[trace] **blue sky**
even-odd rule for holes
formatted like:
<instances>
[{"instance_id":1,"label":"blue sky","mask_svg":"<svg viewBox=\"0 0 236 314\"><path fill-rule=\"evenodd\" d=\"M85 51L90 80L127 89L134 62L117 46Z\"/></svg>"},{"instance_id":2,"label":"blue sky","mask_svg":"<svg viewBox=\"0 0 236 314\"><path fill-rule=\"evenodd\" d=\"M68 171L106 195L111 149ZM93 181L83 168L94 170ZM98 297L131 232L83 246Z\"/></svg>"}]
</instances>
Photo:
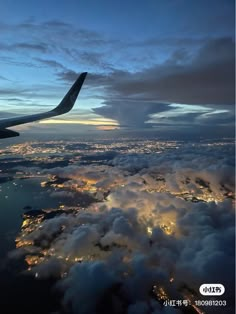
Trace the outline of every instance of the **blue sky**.
<instances>
[{"instance_id":1,"label":"blue sky","mask_svg":"<svg viewBox=\"0 0 236 314\"><path fill-rule=\"evenodd\" d=\"M1 117L11 114L20 114L40 112L51 108L58 103L80 72L85 71L89 73L76 105L71 113L60 118L58 122L70 121L92 125L116 125L140 128L146 128L175 126L189 128L200 126L204 129L209 126L232 130L234 120L234 1L224 0L188 1L184 0L112 1L105 0L71 1L7 1L0 1L1 6L0 17L0 82L1 86L0 93Z\"/></svg>"}]
</instances>

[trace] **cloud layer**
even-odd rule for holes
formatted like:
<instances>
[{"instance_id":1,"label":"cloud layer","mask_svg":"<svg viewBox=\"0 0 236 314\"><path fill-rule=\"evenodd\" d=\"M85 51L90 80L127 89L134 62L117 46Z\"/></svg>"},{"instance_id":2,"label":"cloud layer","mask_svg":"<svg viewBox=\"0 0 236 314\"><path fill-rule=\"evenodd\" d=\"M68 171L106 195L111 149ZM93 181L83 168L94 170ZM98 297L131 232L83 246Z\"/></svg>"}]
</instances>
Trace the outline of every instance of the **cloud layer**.
<instances>
[{"instance_id":1,"label":"cloud layer","mask_svg":"<svg viewBox=\"0 0 236 314\"><path fill-rule=\"evenodd\" d=\"M165 298L193 300L200 298L198 291L200 284L208 282L220 282L226 286L226 296L229 308L233 306L234 238L234 214L231 197L234 190L234 170L233 151L227 146L203 146L199 149L188 144L174 153L166 151L162 154L133 154L114 157L107 165L97 166L70 166L63 168L56 168L44 171L67 179L64 188L74 191L88 188L88 192L100 197L100 201L92 204L85 210L79 208L75 210L35 224L32 231L28 233L23 230L19 239L34 273L40 278L55 276L60 278L57 288L64 292L63 304L66 310L73 313L129 313L133 314L146 313L178 313L177 309L166 308L162 304ZM207 309L208 313L221 313L220 309ZM36 256L37 264L33 263Z\"/></svg>"},{"instance_id":2,"label":"cloud layer","mask_svg":"<svg viewBox=\"0 0 236 314\"><path fill-rule=\"evenodd\" d=\"M160 126L167 128L171 126L185 126L187 130L193 130L193 126L208 126L220 128L223 133L228 129L229 133L233 133L234 119L235 82L234 73L234 40L230 33L196 37L189 37L185 33L180 36L172 36L141 39L134 39L130 42L123 38L109 36L94 30L78 27L65 21L53 20L38 22L32 19L18 24L1 24L5 36L0 48L0 58L6 66L23 67L27 73L24 77L36 77L31 70L41 68L42 74L49 73L43 87L39 80L31 86L33 81L26 87L19 83L23 79L18 74L14 79L14 89L10 84L9 77L3 76L6 87L1 90L2 99L6 100L6 95L16 98L20 98L20 102L16 100L4 104L6 110L19 111L25 103L32 106L32 97L43 110L46 99L59 99L61 87L51 88L48 77L60 83L73 82L81 71L89 71L83 90L83 96L90 111L100 116L118 121L121 126L141 128ZM173 109L169 104L186 104L181 113ZM26 40L12 39L16 29L19 37ZM40 96L35 90L41 90ZM204 132L213 132L209 129ZM192 112L193 105L196 109ZM10 49L10 54L6 54ZM77 65L80 70L76 70Z\"/></svg>"}]
</instances>

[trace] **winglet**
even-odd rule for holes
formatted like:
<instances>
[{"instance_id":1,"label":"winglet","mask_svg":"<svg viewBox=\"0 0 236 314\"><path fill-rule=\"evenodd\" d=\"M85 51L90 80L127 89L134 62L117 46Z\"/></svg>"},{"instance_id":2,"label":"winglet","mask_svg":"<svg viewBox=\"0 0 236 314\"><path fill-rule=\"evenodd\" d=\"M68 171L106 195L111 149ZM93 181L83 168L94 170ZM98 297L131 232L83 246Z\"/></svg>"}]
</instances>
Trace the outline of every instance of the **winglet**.
<instances>
[{"instance_id":1,"label":"winglet","mask_svg":"<svg viewBox=\"0 0 236 314\"><path fill-rule=\"evenodd\" d=\"M76 81L65 96L64 97L57 107L52 110L51 112L53 112L59 115L63 114L71 110L74 105L75 102L82 86L86 77L87 73L88 72L82 72Z\"/></svg>"}]
</instances>

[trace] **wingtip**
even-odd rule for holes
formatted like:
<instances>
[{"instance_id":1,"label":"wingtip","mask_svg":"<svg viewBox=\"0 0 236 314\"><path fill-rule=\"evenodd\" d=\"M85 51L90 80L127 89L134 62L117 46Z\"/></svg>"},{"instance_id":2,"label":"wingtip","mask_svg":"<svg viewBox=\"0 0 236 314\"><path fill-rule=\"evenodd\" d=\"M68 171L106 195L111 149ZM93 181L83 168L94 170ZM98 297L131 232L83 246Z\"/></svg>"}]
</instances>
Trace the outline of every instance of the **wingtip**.
<instances>
[{"instance_id":1,"label":"wingtip","mask_svg":"<svg viewBox=\"0 0 236 314\"><path fill-rule=\"evenodd\" d=\"M88 72L82 72L79 76L78 78L82 76L85 77L87 76Z\"/></svg>"},{"instance_id":2,"label":"wingtip","mask_svg":"<svg viewBox=\"0 0 236 314\"><path fill-rule=\"evenodd\" d=\"M82 72L77 79L65 96L60 103L60 104L52 111L57 112L58 115L63 114L71 110L74 105L74 104L81 89L85 79L88 72Z\"/></svg>"}]
</instances>

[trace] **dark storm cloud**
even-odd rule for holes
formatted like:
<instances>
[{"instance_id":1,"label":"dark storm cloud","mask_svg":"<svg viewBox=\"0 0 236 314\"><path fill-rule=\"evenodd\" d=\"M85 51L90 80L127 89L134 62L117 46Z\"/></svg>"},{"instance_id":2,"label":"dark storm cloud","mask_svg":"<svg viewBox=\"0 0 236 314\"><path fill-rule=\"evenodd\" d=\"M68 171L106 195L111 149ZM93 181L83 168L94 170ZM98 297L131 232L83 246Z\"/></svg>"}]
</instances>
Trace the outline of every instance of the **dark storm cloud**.
<instances>
[{"instance_id":1,"label":"dark storm cloud","mask_svg":"<svg viewBox=\"0 0 236 314\"><path fill-rule=\"evenodd\" d=\"M202 110L199 112L182 113L175 116L167 117L163 116L166 114L164 114L160 117L152 119L150 120L154 123L162 124L165 123L178 123L178 125L185 124L183 125L190 126L196 124L203 126L213 126L215 125L222 126L224 125L229 127L234 125L235 121L235 114L234 110L229 111L227 112L222 110L222 112L213 111L206 110L205 112Z\"/></svg>"},{"instance_id":2,"label":"dark storm cloud","mask_svg":"<svg viewBox=\"0 0 236 314\"><path fill-rule=\"evenodd\" d=\"M156 118L156 123L162 123L160 124L167 123L171 123L176 122L179 124L184 123L185 125L189 125L196 122L196 121L200 116L201 118L202 112L189 112L191 113L187 113L180 115L172 116L168 118L169 117L163 117L163 116L157 119ZM155 119L154 120L155 122Z\"/></svg>"},{"instance_id":3,"label":"dark storm cloud","mask_svg":"<svg viewBox=\"0 0 236 314\"><path fill-rule=\"evenodd\" d=\"M229 62L229 63L234 61L234 57L235 45L233 38L228 37L224 37L222 38L214 39L210 40L203 45L201 49L200 49L195 61L197 63L203 64L207 64L215 62L220 64L224 62L225 63Z\"/></svg>"},{"instance_id":4,"label":"dark storm cloud","mask_svg":"<svg viewBox=\"0 0 236 314\"><path fill-rule=\"evenodd\" d=\"M230 38L226 37L216 39L204 40L201 47L197 49L195 53L187 50L183 48L175 50L167 61L163 64L157 64L147 69L134 73L123 70L111 69L109 74L89 73L86 83L98 90L103 88L105 93L104 96L105 100L102 107L94 108L94 112L107 118L111 118L117 120L122 124L129 124L139 126L152 126L146 123L151 116L149 115L172 109L167 104L174 103L178 103L192 105L207 105L206 113L212 105L212 110L218 106L222 109L231 110L233 106L227 106L234 104L235 90L234 81L234 41ZM206 116L204 120L200 118L204 112L202 109L199 113L188 113L184 114L168 119L173 122L178 120L183 122L189 119L197 123L205 122L209 116L209 122L213 125L218 123L218 115ZM65 70L57 74L61 79L72 81L77 77L78 73L69 70ZM223 113L225 119L231 120L230 114ZM99 61L98 55L95 55L95 62Z\"/></svg>"},{"instance_id":5,"label":"dark storm cloud","mask_svg":"<svg viewBox=\"0 0 236 314\"><path fill-rule=\"evenodd\" d=\"M163 101L167 103L175 103L205 105L219 105L228 109L227 105L234 105L235 95L234 64L234 42L229 38L221 38L223 39L212 40L206 43L199 51L192 61L188 59L186 50L177 50L165 64L155 66L149 69L134 74L128 73L115 73L109 77L110 81L107 88L112 96L124 98L123 103L117 102L107 101L107 106L94 109L96 113L115 119L122 123L121 117L124 116L128 121L133 121L132 110L127 110L129 102L125 98L146 98L146 99ZM190 118L194 121L199 123L203 122L215 124L215 125L224 121L219 115L208 115L209 119L200 120L195 118L200 118L203 112L195 113L186 113L185 115L168 118L173 122L179 120L187 122ZM145 102L142 104L137 103L135 110L138 114L139 110L139 106L147 109L140 110L149 113L155 113L155 106L149 111L149 105ZM233 117L232 113L227 114L223 112L225 122L232 122ZM148 115L139 116L143 123L148 120ZM156 113L160 112L158 103L156 106ZM102 80L98 78L98 82Z\"/></svg>"},{"instance_id":6,"label":"dark storm cloud","mask_svg":"<svg viewBox=\"0 0 236 314\"><path fill-rule=\"evenodd\" d=\"M186 63L181 65L165 63L167 64L153 66L152 68L133 74L128 73L117 79L109 88L118 94L129 97L139 96L157 100L169 103L196 104L234 104L234 44L233 40L229 38L224 39L213 40L203 46L191 63Z\"/></svg>"},{"instance_id":7,"label":"dark storm cloud","mask_svg":"<svg viewBox=\"0 0 236 314\"><path fill-rule=\"evenodd\" d=\"M101 84L106 87L109 96L118 97L141 98L168 103L197 104L234 104L234 41L230 38L221 38L205 41L203 46L195 53L191 52L191 57L187 58L189 52L184 49L177 49L167 61L163 64L156 64L149 68L139 72L133 73L123 70L119 70L115 69L106 75L104 74L90 74L90 84L99 86ZM75 78L75 74L63 72L61 78L64 74L65 79L71 80ZM92 56L86 55L86 58L98 62L99 60L97 53L96 56Z\"/></svg>"},{"instance_id":8,"label":"dark storm cloud","mask_svg":"<svg viewBox=\"0 0 236 314\"><path fill-rule=\"evenodd\" d=\"M114 100L116 101L106 102L106 106L95 108L93 110L95 113L103 116L108 118L117 120L121 125L125 125L139 127L149 127L144 123L149 119L149 115L154 113L163 112L170 110L168 104L156 103L146 103L128 100L124 101L120 101Z\"/></svg>"},{"instance_id":9,"label":"dark storm cloud","mask_svg":"<svg viewBox=\"0 0 236 314\"><path fill-rule=\"evenodd\" d=\"M206 116L202 116L200 122L203 124L212 124L212 121L214 124L221 125L230 126L230 125L234 126L235 122L235 112L233 111L231 112L225 112L221 113L207 114Z\"/></svg>"},{"instance_id":10,"label":"dark storm cloud","mask_svg":"<svg viewBox=\"0 0 236 314\"><path fill-rule=\"evenodd\" d=\"M235 98L234 77L234 41L229 37L219 37L219 34L214 38L209 35L192 38L186 35L182 38L175 36L134 40L129 42L107 37L95 31L76 27L71 24L59 20L55 20L37 23L33 20L12 25L2 24L1 31L11 38L16 29L20 38L27 38L27 42L19 39L14 42L3 41L0 47L4 50L12 46L11 53L15 50L35 56L24 62L19 59L9 57L0 57L2 61L11 65L40 68L42 66L51 68L58 79L73 82L80 74L75 70L78 63L81 70L90 72L84 84L89 87L93 98L101 101L99 108L94 108L94 112L108 118L118 120L120 124L144 127L152 127L155 122L146 123L153 114L171 110L168 104L174 103L202 105L218 105L224 108L233 103ZM217 123L219 116L206 116L206 119L201 119L201 113L191 114L187 111L185 115L167 118L169 122L175 123L190 118L192 122L197 124L209 121L213 125ZM57 60L68 60L67 64ZM67 65L73 61L73 68ZM53 58L48 56L53 53ZM156 52L152 49L156 46ZM156 120L156 124L162 121Z\"/></svg>"}]
</instances>

